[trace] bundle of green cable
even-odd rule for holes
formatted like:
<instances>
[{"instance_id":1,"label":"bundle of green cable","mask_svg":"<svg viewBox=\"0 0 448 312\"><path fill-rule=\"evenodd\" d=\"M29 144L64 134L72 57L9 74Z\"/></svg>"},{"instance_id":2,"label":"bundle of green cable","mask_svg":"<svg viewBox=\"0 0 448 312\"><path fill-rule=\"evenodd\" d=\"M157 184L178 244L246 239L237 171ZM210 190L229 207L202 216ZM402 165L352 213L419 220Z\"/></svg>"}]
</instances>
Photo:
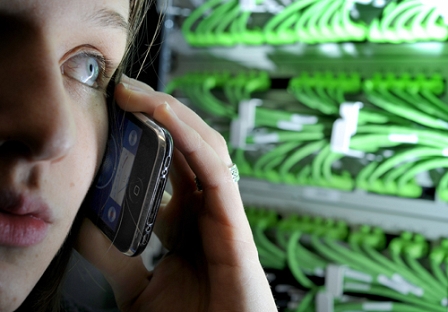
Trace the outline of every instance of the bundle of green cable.
<instances>
[{"instance_id":1,"label":"bundle of green cable","mask_svg":"<svg viewBox=\"0 0 448 312\"><path fill-rule=\"evenodd\" d=\"M364 24L354 22L350 17L350 13L353 2L344 0L303 0L293 2L287 6L279 13L274 16L264 25L263 30L265 37L265 42L272 45L289 44L299 42L310 44L333 42L362 41L366 39L367 29Z\"/></svg>"},{"instance_id":2,"label":"bundle of green cable","mask_svg":"<svg viewBox=\"0 0 448 312\"><path fill-rule=\"evenodd\" d=\"M448 34L447 24L442 14L446 9L444 1L405 0L391 1L384 9L381 16L373 20L368 29L368 41L375 42L384 42L397 43L421 41L446 41Z\"/></svg>"},{"instance_id":3,"label":"bundle of green cable","mask_svg":"<svg viewBox=\"0 0 448 312\"><path fill-rule=\"evenodd\" d=\"M326 220L319 217L300 216L294 215L281 219L272 211L248 207L247 212L262 263L265 268L288 269L302 287L310 290L309 294L298 307L296 311L315 311L309 309L316 294L332 284L340 282L344 292L334 297L334 311L378 311L365 307L382 306L382 311L445 311L448 304L446 289L448 285L448 240L442 240L429 254L429 245L422 235L405 232L394 238L387 244L385 233L379 227L362 226L349 230L346 224L341 221ZM335 281L325 280L333 277L324 273L330 263L340 265L343 270L343 279ZM378 302L365 299L360 301L365 296L379 296L385 300L381 306ZM344 295L354 296L355 300L351 301L343 300ZM312 276L324 277L324 281L314 278Z\"/></svg>"},{"instance_id":4,"label":"bundle of green cable","mask_svg":"<svg viewBox=\"0 0 448 312\"><path fill-rule=\"evenodd\" d=\"M382 194L416 198L423 196L423 187L415 180L418 175L425 172L434 173L433 183L438 198L448 201L448 149L448 138L445 133L448 128L448 107L440 98L445 92L444 79L439 75L430 76L403 74L376 74L364 80L357 74L318 72L312 74L305 72L289 80L288 92L298 100L296 104L282 105L278 103L280 107L260 105L254 109L252 127L245 138L245 143L252 148L231 146L232 157L240 169L241 175L253 177L276 183L316 186L350 191L356 188ZM167 92L180 91L201 111L221 120L221 124L228 124L222 133L229 138L230 124L239 118L238 112L240 104L269 90L271 83L268 73L251 71L236 74L224 73L191 73L173 80L167 87ZM356 132L350 139L350 149L370 156L357 160L350 156L334 150L330 142L335 121L340 119L339 111L342 103L347 103L347 98L364 101L356 120L349 121L356 123ZM356 168L345 165L357 163Z\"/></svg>"},{"instance_id":5,"label":"bundle of green cable","mask_svg":"<svg viewBox=\"0 0 448 312\"><path fill-rule=\"evenodd\" d=\"M351 17L351 12L353 8L353 0L296 0L287 5L279 2L277 6L284 6L280 12L257 12L247 8L239 0L209 0L194 10L185 20L182 25L182 31L187 41L193 46L230 46L238 44L258 45L263 44L279 45L301 42L309 44L336 42L362 41L399 43L421 41L446 41L448 34L448 29L443 16L444 1L402 0L391 1L383 10L381 15L369 23L354 21ZM253 6L262 6L266 0L253 0ZM254 18L255 14L260 14L264 18Z\"/></svg>"},{"instance_id":6,"label":"bundle of green cable","mask_svg":"<svg viewBox=\"0 0 448 312\"><path fill-rule=\"evenodd\" d=\"M392 74L386 75L376 75L371 79L366 80L363 84L364 95L370 103L383 110L398 117L392 122L382 125L359 124L357 129L357 133L353 138L352 145L358 149L363 149L357 142L366 143L369 138L375 142L377 150L388 146L395 146L392 156L386 158L381 161L376 160L367 165L357 176L356 187L378 193L410 197L420 197L422 193L422 187L416 183L415 178L419 173L442 169L448 167L446 144L448 140L445 132L448 128L448 110L446 104L438 98L444 91L444 81L438 74L428 78L421 75L412 80L409 75L396 76ZM447 192L448 180L445 174L439 181L434 181L439 199L448 200Z\"/></svg>"},{"instance_id":7,"label":"bundle of green cable","mask_svg":"<svg viewBox=\"0 0 448 312\"><path fill-rule=\"evenodd\" d=\"M366 38L367 32L366 26L352 21L350 17L350 12L352 5L351 1L341 0L310 0L294 1L277 14L273 14L264 24L252 25L254 19L252 15L258 13L245 9L238 0L209 0L193 11L185 20L182 26L182 31L187 41L193 46L228 46L239 44L259 45L265 43L277 45L299 42L311 43L357 41L362 41ZM256 0L253 5L262 5L265 0Z\"/></svg>"}]
</instances>

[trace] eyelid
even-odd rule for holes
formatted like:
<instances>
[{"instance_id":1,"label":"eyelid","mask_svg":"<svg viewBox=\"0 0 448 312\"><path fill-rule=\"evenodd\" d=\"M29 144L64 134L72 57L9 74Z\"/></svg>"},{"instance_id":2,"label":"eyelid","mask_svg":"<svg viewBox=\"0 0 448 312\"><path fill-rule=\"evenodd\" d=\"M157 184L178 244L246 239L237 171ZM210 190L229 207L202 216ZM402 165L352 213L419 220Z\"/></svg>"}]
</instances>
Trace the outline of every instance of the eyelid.
<instances>
[{"instance_id":1,"label":"eyelid","mask_svg":"<svg viewBox=\"0 0 448 312\"><path fill-rule=\"evenodd\" d=\"M94 88L100 89L101 88L106 88L108 81L111 77L114 71L114 67L113 62L109 59L103 54L93 47L89 45L85 45L83 46L77 47L66 53L67 56L64 61L61 65L62 72L64 72L63 67L66 62L73 58L80 57L91 57L95 58L100 66L100 73L98 78L96 82L96 86Z\"/></svg>"}]
</instances>

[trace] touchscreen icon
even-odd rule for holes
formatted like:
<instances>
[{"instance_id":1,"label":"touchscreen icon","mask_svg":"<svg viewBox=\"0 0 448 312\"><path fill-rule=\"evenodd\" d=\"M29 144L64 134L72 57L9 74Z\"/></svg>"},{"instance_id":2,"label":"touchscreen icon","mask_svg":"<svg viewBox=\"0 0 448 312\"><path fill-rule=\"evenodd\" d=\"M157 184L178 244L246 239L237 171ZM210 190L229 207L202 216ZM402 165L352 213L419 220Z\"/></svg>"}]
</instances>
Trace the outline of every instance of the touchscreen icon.
<instances>
[{"instance_id":1,"label":"touchscreen icon","mask_svg":"<svg viewBox=\"0 0 448 312\"><path fill-rule=\"evenodd\" d=\"M115 221L117 214L115 207L111 206L110 206L108 210L107 216L109 221L110 223L111 221L111 223Z\"/></svg>"}]
</instances>

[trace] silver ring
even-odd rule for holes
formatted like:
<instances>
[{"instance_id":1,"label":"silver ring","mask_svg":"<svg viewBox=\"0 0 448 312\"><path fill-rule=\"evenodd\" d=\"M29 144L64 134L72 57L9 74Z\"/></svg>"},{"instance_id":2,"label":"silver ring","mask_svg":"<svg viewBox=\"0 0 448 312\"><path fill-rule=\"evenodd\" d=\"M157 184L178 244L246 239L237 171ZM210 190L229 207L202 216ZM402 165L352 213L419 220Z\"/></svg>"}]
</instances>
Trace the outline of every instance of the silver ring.
<instances>
[{"instance_id":1,"label":"silver ring","mask_svg":"<svg viewBox=\"0 0 448 312\"><path fill-rule=\"evenodd\" d=\"M233 182L237 183L240 179L239 171L238 168L236 164L233 164L229 169L232 175Z\"/></svg>"},{"instance_id":2,"label":"silver ring","mask_svg":"<svg viewBox=\"0 0 448 312\"><path fill-rule=\"evenodd\" d=\"M236 164L231 164L233 165L229 167L229 169L231 173L233 182L237 183L240 179L239 171L238 168ZM195 178L195 183L198 191L202 191L203 190L202 185L198 178L196 176Z\"/></svg>"}]
</instances>

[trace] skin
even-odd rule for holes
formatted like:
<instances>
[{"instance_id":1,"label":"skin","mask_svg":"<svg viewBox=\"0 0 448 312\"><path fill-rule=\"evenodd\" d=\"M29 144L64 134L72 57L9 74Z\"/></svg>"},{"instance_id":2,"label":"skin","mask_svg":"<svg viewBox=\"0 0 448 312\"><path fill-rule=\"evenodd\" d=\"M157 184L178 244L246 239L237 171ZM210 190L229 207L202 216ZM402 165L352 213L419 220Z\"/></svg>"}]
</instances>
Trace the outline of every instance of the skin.
<instances>
[{"instance_id":1,"label":"skin","mask_svg":"<svg viewBox=\"0 0 448 312\"><path fill-rule=\"evenodd\" d=\"M0 1L0 13L8 12L28 21L20 30L24 35L0 46L0 95L0 139L16 142L14 152L0 148L0 188L13 187L21 191L37 194L48 204L52 213L52 220L46 238L36 246L13 248L0 245L0 311L12 311L18 307L35 284L61 245L95 174L104 149L107 125L103 91L87 87L60 69L73 49L88 44L117 64L124 54L126 34L120 27L103 27L97 23L79 22L79 17L106 7L124 16L128 15L128 2L123 0L85 0L79 1L61 0L41 1ZM170 252L152 272L147 271L140 257L130 258L117 251L100 231L89 221L85 219L76 247L81 254L102 271L112 286L119 308L125 311L276 311L274 301L261 266L237 186L232 180L228 167L232 164L224 139L193 112L171 96L157 92L145 84L124 76L114 92L117 102L124 110L144 112L165 126L173 136L175 151L170 176L174 195L165 197L157 219L155 231ZM196 175L202 183L203 191L197 191L194 181Z\"/></svg>"},{"instance_id":2,"label":"skin","mask_svg":"<svg viewBox=\"0 0 448 312\"><path fill-rule=\"evenodd\" d=\"M86 50L105 53L117 66L124 53L126 42L126 32L120 29L102 26L88 19L83 23L79 22L80 17L105 7L118 12L124 16L128 15L128 4L123 1L93 1L89 0L77 1L25 1L0 1L0 21L8 23L0 32L0 95L0 141L7 141L13 145L0 147L0 190L10 189L41 198L50 208L52 219L44 240L36 245L25 247L0 246L0 311L13 311L21 304L38 280L62 244L94 176L96 168L102 156L107 134L107 122L104 90L89 88L61 70L70 58ZM9 29L13 35L9 35L3 29Z\"/></svg>"}]
</instances>

